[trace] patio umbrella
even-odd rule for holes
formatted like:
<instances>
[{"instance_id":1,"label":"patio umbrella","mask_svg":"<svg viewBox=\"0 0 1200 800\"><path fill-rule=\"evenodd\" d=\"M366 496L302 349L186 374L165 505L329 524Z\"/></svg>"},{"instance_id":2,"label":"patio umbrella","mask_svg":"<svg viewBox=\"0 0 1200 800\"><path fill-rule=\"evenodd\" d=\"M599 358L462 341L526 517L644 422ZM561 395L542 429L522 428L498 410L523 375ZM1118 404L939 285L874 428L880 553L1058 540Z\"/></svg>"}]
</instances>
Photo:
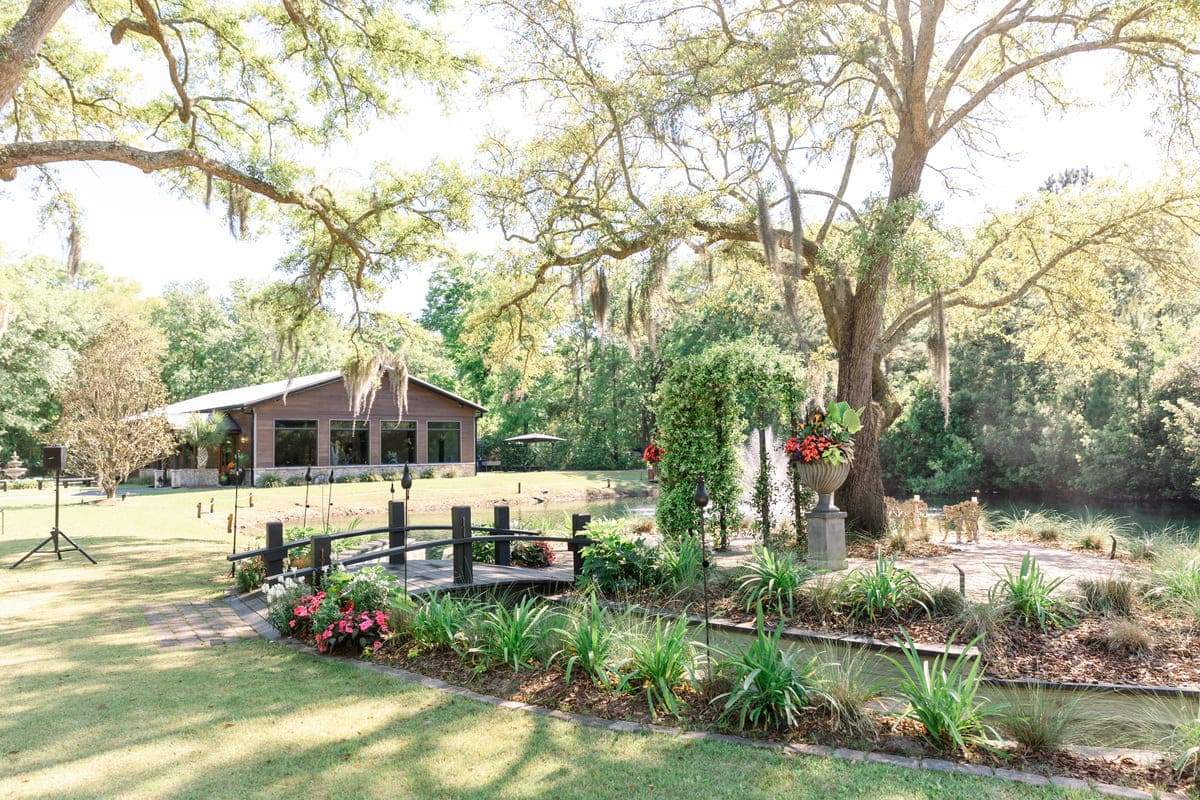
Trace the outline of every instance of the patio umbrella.
<instances>
[{"instance_id":1,"label":"patio umbrella","mask_svg":"<svg viewBox=\"0 0 1200 800\"><path fill-rule=\"evenodd\" d=\"M538 433L529 433L513 436L505 439L506 442L521 443L558 442L566 441L566 439L546 434Z\"/></svg>"},{"instance_id":2,"label":"patio umbrella","mask_svg":"<svg viewBox=\"0 0 1200 800\"><path fill-rule=\"evenodd\" d=\"M566 441L566 439L547 434L537 433L528 433L509 437L504 441L509 442L523 444L532 444L548 442L553 446L554 443ZM521 467L523 469L530 469L532 465L526 464Z\"/></svg>"}]
</instances>

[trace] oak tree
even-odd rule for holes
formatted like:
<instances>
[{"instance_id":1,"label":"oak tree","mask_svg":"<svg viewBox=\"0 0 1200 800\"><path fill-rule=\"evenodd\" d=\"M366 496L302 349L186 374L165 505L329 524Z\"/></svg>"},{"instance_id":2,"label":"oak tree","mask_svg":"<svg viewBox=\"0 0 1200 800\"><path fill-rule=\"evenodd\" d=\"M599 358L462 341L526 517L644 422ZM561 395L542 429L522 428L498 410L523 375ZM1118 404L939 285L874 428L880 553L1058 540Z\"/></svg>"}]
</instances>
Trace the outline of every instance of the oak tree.
<instances>
[{"instance_id":1,"label":"oak tree","mask_svg":"<svg viewBox=\"0 0 1200 800\"><path fill-rule=\"evenodd\" d=\"M1158 102L1156 128L1166 147L1192 145L1199 93L1196 42L1200 19L1190 4L1094 0L991 0L948 4L941 0L829 0L775 3L657 0L597 16L572 0L501 0L499 5L518 45L496 86L538 104L539 130L527 144L497 137L489 146L486 200L507 240L521 282L496 315L519 322L523 304L554 286L589 281L603 300L610 273L619 269L660 287L665 260L690 248L702 258L731 243L759 243L766 263L777 272L783 304L794 321L806 300L819 308L825 337L837 356L837 398L868 409L857 442L855 468L838 501L858 526L884 529L878 438L901 410L884 370L884 358L906 337L927 329L936 373L945 385L945 319L957 309L984 311L1038 292L1052 293L1122 259L1195 277L1190 249L1200 218L1194 174L1176 173L1129 192L1114 186L1054 186L991 218L963 237L948 228L921 192L930 173L1005 152L1005 117L1073 107L1077 99L1062 79L1063 66L1085 57L1111 68L1111 95L1145 94Z\"/></svg>"}]
</instances>

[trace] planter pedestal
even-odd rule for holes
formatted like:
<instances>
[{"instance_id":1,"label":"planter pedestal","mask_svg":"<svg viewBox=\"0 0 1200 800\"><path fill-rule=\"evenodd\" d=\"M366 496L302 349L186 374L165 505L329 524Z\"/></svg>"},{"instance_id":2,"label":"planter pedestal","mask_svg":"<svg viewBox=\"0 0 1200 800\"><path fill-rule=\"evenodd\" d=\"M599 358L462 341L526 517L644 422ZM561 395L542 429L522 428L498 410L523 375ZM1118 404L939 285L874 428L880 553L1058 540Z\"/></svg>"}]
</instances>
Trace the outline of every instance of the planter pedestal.
<instances>
[{"instance_id":1,"label":"planter pedestal","mask_svg":"<svg viewBox=\"0 0 1200 800\"><path fill-rule=\"evenodd\" d=\"M848 461L836 465L823 462L797 464L799 477L804 484L818 493L818 504L812 511L806 514L808 546L807 566L814 569L841 570L846 568L845 520L848 514L839 510L833 503L833 493L845 482L851 466Z\"/></svg>"},{"instance_id":2,"label":"planter pedestal","mask_svg":"<svg viewBox=\"0 0 1200 800\"><path fill-rule=\"evenodd\" d=\"M841 570L846 568L845 512L835 510L831 511L814 511L806 513L808 547L807 564L811 569L826 570Z\"/></svg>"}]
</instances>

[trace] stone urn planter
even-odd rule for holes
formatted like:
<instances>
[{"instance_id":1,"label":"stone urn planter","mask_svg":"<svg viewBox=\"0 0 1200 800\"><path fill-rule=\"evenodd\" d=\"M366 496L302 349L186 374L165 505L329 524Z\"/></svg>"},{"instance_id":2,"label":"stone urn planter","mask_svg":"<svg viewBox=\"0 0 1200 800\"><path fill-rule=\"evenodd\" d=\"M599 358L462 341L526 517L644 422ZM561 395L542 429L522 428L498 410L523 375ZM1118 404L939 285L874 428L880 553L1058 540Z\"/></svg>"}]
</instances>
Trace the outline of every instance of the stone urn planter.
<instances>
[{"instance_id":1,"label":"stone urn planter","mask_svg":"<svg viewBox=\"0 0 1200 800\"><path fill-rule=\"evenodd\" d=\"M797 461L796 466L800 481L818 494L818 502L813 512L835 512L839 510L833 503L833 494L847 479L851 465L849 460L837 465L824 461L809 462Z\"/></svg>"}]
</instances>

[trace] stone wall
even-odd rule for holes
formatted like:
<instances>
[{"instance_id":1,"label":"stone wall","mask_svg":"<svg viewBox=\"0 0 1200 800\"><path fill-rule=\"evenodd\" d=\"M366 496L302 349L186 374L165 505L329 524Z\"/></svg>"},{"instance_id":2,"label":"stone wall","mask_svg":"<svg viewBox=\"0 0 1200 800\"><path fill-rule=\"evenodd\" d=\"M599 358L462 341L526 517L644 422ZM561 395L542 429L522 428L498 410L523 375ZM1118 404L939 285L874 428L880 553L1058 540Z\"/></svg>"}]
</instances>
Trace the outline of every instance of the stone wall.
<instances>
[{"instance_id":1,"label":"stone wall","mask_svg":"<svg viewBox=\"0 0 1200 800\"><path fill-rule=\"evenodd\" d=\"M388 464L384 465L361 465L332 467L325 466L312 468L313 485L326 482L331 468L336 482L346 475L360 475L370 473L381 475L387 480L399 481L403 470L403 465ZM437 464L411 464L410 469L415 480L425 476L440 478L449 475L457 477L470 477L476 475L476 466L474 462L460 462ZM277 475L286 483L293 480L302 483L307 467L277 467L263 468L255 469L255 483L261 486L264 475Z\"/></svg>"}]
</instances>

